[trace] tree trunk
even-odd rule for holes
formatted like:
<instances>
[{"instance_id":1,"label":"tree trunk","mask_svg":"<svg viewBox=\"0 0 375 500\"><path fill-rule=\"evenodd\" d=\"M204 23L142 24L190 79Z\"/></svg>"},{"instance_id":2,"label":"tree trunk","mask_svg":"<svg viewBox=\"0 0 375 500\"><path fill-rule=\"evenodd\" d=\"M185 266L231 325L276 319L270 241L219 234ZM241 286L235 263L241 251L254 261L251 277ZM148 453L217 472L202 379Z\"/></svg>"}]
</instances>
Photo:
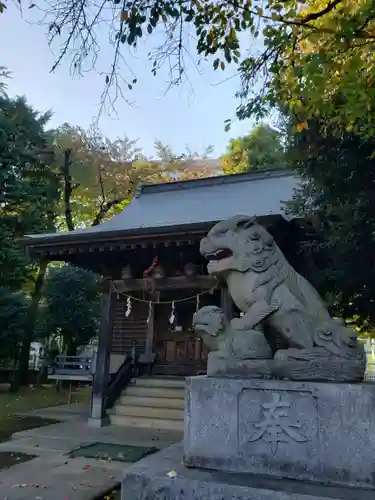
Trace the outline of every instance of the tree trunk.
<instances>
[{"instance_id":1,"label":"tree trunk","mask_svg":"<svg viewBox=\"0 0 375 500\"><path fill-rule=\"evenodd\" d=\"M69 356L75 356L77 355L77 351L78 345L75 341L76 340L70 340L67 345L66 351L66 355Z\"/></svg>"},{"instance_id":2,"label":"tree trunk","mask_svg":"<svg viewBox=\"0 0 375 500\"><path fill-rule=\"evenodd\" d=\"M66 149L64 152L63 175L64 177L64 204L65 216L67 227L69 231L74 231L74 225L72 213L71 208L71 197L73 190L71 172L70 174L71 158L72 153L71 149Z\"/></svg>"},{"instance_id":3,"label":"tree trunk","mask_svg":"<svg viewBox=\"0 0 375 500\"><path fill-rule=\"evenodd\" d=\"M33 339L34 333L42 291L48 264L47 262L42 262L40 265L38 275L35 284L34 290L32 294L31 301L28 311L26 325L19 357L19 361L18 372L11 391L16 391L23 385L27 385L28 383L29 360L31 343Z\"/></svg>"}]
</instances>

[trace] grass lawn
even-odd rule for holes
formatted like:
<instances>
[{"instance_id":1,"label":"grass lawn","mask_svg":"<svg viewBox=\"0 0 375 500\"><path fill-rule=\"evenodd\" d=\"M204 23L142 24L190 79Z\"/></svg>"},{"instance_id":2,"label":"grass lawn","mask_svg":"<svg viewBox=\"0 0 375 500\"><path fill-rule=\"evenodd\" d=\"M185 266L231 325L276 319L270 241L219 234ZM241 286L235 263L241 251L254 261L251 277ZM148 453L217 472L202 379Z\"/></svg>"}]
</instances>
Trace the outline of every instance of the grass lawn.
<instances>
[{"instance_id":1,"label":"grass lawn","mask_svg":"<svg viewBox=\"0 0 375 500\"><path fill-rule=\"evenodd\" d=\"M8 440L14 432L25 430L50 424L55 422L53 420L36 417L24 417L17 415L17 413L40 408L68 404L68 391L62 390L57 394L55 388L49 387L34 388L24 387L17 393L0 392L0 441ZM71 403L88 402L90 397L90 389L80 389L72 393Z\"/></svg>"}]
</instances>

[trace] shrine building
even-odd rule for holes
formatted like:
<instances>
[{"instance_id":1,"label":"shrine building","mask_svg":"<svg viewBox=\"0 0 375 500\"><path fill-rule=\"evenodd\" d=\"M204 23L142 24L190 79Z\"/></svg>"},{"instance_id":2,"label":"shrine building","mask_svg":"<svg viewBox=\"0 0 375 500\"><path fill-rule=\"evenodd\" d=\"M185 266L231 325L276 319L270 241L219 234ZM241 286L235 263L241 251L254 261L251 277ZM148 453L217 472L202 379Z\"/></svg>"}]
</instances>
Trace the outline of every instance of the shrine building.
<instances>
[{"instance_id":1,"label":"shrine building","mask_svg":"<svg viewBox=\"0 0 375 500\"><path fill-rule=\"evenodd\" d=\"M199 253L200 240L216 222L235 215L257 216L258 220L273 236L288 260L296 269L300 269L297 256L295 223L285 215L284 202L291 199L299 181L292 173L282 170L267 170L240 174L141 186L129 206L117 215L97 226L68 232L32 235L25 239L24 244L30 258L66 262L94 271L102 276L102 312L90 421L95 425L105 425L108 406L116 408L116 401L130 382L122 363L115 375L116 390L109 395L108 376L111 356L127 356L127 364L133 348L143 361L153 363L150 375L154 380L151 385L156 386L156 380L164 380L164 388L179 387L179 377L204 373L207 353L200 339L196 338L191 328L193 313L202 305L218 305L224 310L228 320L238 312L234 306L224 285L207 274L206 263ZM148 415L132 415L129 404L124 416L125 425L135 424L146 420ZM138 404L148 396L144 390L142 396L133 396L132 403L138 398ZM169 428L171 419L166 418L166 423L160 425ZM120 419L110 417L113 422L120 423ZM158 409L163 410L160 402Z\"/></svg>"}]
</instances>

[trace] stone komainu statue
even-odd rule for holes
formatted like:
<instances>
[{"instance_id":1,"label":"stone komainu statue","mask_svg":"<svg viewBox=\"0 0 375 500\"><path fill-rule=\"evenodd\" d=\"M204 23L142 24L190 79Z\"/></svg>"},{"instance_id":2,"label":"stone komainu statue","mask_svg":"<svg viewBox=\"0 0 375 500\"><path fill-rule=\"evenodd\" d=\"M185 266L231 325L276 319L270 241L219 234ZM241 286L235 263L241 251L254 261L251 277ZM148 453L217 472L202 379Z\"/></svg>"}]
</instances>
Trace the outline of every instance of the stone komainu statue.
<instances>
[{"instance_id":1,"label":"stone komainu statue","mask_svg":"<svg viewBox=\"0 0 375 500\"><path fill-rule=\"evenodd\" d=\"M209 357L234 358L238 360L255 359L268 359L272 357L271 350L261 330L244 330L236 331L225 325L224 315L222 309L216 306L204 306L195 313L193 319L193 326L197 335L201 337L210 351Z\"/></svg>"},{"instance_id":2,"label":"stone komainu statue","mask_svg":"<svg viewBox=\"0 0 375 500\"><path fill-rule=\"evenodd\" d=\"M234 332L260 330L265 328L274 335L280 335L289 348L277 351L274 357L277 366L294 366L297 373L302 368L310 379L320 380L326 378L331 379L359 380L363 378L366 363L363 345L358 342L355 333L346 327L342 321L332 319L324 303L312 285L292 268L270 234L252 218L245 216L236 216L215 225L201 242L200 249L202 255L209 261L207 267L209 273L226 280L231 297L239 309L244 313L242 317L232 319L230 326ZM284 375L293 378L293 372ZM340 375L336 377L336 370L340 371Z\"/></svg>"}]
</instances>

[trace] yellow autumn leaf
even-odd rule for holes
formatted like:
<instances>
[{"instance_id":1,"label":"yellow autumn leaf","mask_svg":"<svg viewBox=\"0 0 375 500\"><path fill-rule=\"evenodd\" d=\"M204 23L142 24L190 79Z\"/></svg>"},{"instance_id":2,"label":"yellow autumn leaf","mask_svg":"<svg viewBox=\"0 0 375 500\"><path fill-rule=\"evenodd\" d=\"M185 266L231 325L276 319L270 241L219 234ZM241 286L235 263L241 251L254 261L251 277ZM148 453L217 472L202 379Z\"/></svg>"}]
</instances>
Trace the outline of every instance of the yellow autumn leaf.
<instances>
[{"instance_id":1,"label":"yellow autumn leaf","mask_svg":"<svg viewBox=\"0 0 375 500\"><path fill-rule=\"evenodd\" d=\"M304 130L308 129L308 125L307 121L303 121L305 122L298 123L295 128L297 132L300 132Z\"/></svg>"},{"instance_id":2,"label":"yellow autumn leaf","mask_svg":"<svg viewBox=\"0 0 375 500\"><path fill-rule=\"evenodd\" d=\"M257 14L260 16L264 15L263 14L263 9L260 7L258 7L257 10Z\"/></svg>"}]
</instances>

